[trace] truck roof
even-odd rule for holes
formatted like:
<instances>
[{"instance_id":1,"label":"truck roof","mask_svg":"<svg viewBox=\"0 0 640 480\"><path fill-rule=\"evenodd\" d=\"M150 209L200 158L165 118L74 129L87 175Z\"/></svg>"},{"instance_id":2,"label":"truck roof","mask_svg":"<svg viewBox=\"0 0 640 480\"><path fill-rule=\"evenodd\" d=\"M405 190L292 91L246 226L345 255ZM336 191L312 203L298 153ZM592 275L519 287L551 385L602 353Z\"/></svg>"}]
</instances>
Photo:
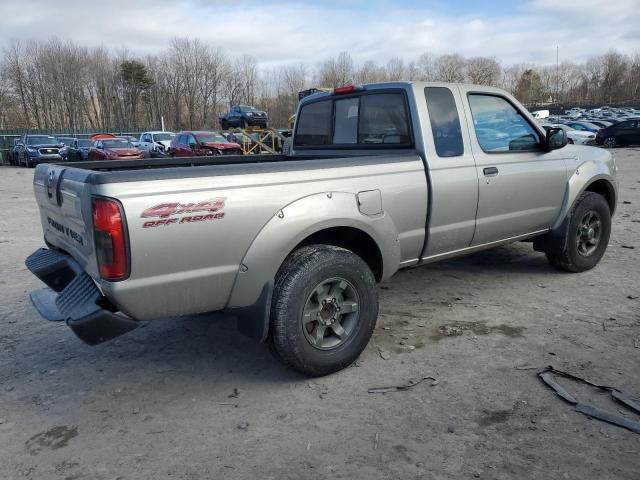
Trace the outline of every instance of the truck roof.
<instances>
[{"instance_id":1,"label":"truck roof","mask_svg":"<svg viewBox=\"0 0 640 480\"><path fill-rule=\"evenodd\" d=\"M359 91L377 90L389 88L404 88L447 87L458 86L473 87L478 89L478 91L489 92L504 94L504 90L488 86L456 82L437 82L415 81L396 81L392 82L387 82L371 83L353 86ZM327 92L318 92L307 96L301 99L299 103L305 103L310 100L337 95L341 93L335 93L335 90Z\"/></svg>"}]
</instances>

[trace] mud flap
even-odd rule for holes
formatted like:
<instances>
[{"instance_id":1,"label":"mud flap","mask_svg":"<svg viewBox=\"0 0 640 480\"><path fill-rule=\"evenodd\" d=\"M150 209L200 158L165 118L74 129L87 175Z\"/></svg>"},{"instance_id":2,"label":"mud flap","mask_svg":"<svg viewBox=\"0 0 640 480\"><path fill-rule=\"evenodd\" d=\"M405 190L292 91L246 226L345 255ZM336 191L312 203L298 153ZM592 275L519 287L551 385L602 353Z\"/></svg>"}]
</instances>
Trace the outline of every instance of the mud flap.
<instances>
[{"instance_id":1,"label":"mud flap","mask_svg":"<svg viewBox=\"0 0 640 480\"><path fill-rule=\"evenodd\" d=\"M534 240L533 245L534 250L540 252L546 252L560 254L565 250L570 219L570 215L568 213L559 226L545 235Z\"/></svg>"},{"instance_id":2,"label":"mud flap","mask_svg":"<svg viewBox=\"0 0 640 480\"><path fill-rule=\"evenodd\" d=\"M266 340L268 335L272 297L274 287L273 282L268 282L264 286L258 299L254 304L246 307L234 308L229 308L226 313L237 317L237 325L240 332L253 339L262 342Z\"/></svg>"}]
</instances>

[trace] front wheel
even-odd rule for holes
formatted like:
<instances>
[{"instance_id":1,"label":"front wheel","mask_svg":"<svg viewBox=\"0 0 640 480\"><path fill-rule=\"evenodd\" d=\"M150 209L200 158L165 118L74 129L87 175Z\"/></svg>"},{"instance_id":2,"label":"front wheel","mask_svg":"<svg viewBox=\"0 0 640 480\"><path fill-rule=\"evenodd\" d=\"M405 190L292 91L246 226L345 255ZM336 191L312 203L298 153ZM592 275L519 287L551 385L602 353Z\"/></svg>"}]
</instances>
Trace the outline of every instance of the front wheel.
<instances>
[{"instance_id":1,"label":"front wheel","mask_svg":"<svg viewBox=\"0 0 640 480\"><path fill-rule=\"evenodd\" d=\"M366 346L374 330L378 312L378 297L374 275L368 265L357 255L346 249L324 245L312 245L298 250L288 257L277 274L271 311L271 336L276 356L287 365L307 375L318 376L329 374L347 367L357 358Z\"/></svg>"},{"instance_id":2,"label":"front wheel","mask_svg":"<svg viewBox=\"0 0 640 480\"><path fill-rule=\"evenodd\" d=\"M551 264L557 268L570 272L581 272L591 269L597 265L604 254L607 247L611 231L611 215L608 204L604 197L594 192L584 192L577 201L571 213L565 248L561 253L551 252L546 252L546 256Z\"/></svg>"},{"instance_id":3,"label":"front wheel","mask_svg":"<svg viewBox=\"0 0 640 480\"><path fill-rule=\"evenodd\" d=\"M617 146L618 144L615 137L611 136L604 138L603 144L605 148L613 148Z\"/></svg>"}]
</instances>

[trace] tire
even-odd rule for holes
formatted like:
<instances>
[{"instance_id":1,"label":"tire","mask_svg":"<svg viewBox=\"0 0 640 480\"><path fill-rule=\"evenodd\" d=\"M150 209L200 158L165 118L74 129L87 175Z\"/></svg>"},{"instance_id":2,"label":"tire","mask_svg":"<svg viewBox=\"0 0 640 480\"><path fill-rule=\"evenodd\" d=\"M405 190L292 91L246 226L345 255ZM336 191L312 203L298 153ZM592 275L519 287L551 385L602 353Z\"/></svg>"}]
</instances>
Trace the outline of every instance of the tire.
<instances>
[{"instance_id":1,"label":"tire","mask_svg":"<svg viewBox=\"0 0 640 480\"><path fill-rule=\"evenodd\" d=\"M606 148L614 148L618 146L618 143L615 137L611 136L607 136L603 141L603 146Z\"/></svg>"},{"instance_id":2,"label":"tire","mask_svg":"<svg viewBox=\"0 0 640 480\"><path fill-rule=\"evenodd\" d=\"M223 130L227 130L229 129L229 125L225 120L221 120L221 129Z\"/></svg>"},{"instance_id":3,"label":"tire","mask_svg":"<svg viewBox=\"0 0 640 480\"><path fill-rule=\"evenodd\" d=\"M375 278L369 266L357 255L346 249L324 245L313 245L298 249L285 260L276 277L271 310L271 331L272 350L284 364L304 374L311 376L322 376L341 370L354 362L366 346L374 330L378 313L378 296Z\"/></svg>"},{"instance_id":4,"label":"tire","mask_svg":"<svg viewBox=\"0 0 640 480\"><path fill-rule=\"evenodd\" d=\"M239 122L239 128L244 129L246 129L247 125L247 123L245 119L243 118L241 118Z\"/></svg>"},{"instance_id":5,"label":"tire","mask_svg":"<svg viewBox=\"0 0 640 480\"><path fill-rule=\"evenodd\" d=\"M555 267L564 271L576 273L592 269L599 263L607 247L611 231L611 215L608 204L604 197L594 192L584 192L577 200L572 210L567 235L567 239L564 251L560 253L546 252L547 259ZM592 225L586 229L585 225Z\"/></svg>"},{"instance_id":6,"label":"tire","mask_svg":"<svg viewBox=\"0 0 640 480\"><path fill-rule=\"evenodd\" d=\"M568 139L568 144L574 144L574 141L572 139Z\"/></svg>"}]
</instances>

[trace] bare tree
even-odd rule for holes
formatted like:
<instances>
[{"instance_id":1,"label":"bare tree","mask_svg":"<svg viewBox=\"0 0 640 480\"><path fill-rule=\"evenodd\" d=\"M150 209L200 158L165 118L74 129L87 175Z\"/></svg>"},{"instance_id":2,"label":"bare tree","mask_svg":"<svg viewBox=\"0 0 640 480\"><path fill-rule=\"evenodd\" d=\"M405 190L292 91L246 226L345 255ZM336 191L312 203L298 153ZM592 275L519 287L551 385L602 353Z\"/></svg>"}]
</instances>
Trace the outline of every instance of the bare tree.
<instances>
[{"instance_id":1,"label":"bare tree","mask_svg":"<svg viewBox=\"0 0 640 480\"><path fill-rule=\"evenodd\" d=\"M437 70L435 57L427 53L424 53L418 58L416 66L418 74L418 80L427 81L435 81L437 76Z\"/></svg>"},{"instance_id":2,"label":"bare tree","mask_svg":"<svg viewBox=\"0 0 640 480\"><path fill-rule=\"evenodd\" d=\"M466 78L470 83L482 85L496 86L499 82L501 70L499 64L495 58L485 57L473 57L466 60Z\"/></svg>"},{"instance_id":3,"label":"bare tree","mask_svg":"<svg viewBox=\"0 0 640 480\"><path fill-rule=\"evenodd\" d=\"M449 82L463 82L465 77L465 60L461 55L457 54L451 55L444 55L437 58L435 62L436 78L438 81Z\"/></svg>"},{"instance_id":4,"label":"bare tree","mask_svg":"<svg viewBox=\"0 0 640 480\"><path fill-rule=\"evenodd\" d=\"M323 87L328 87L333 88L351 83L354 81L354 64L352 59L348 52L342 52L335 58L330 58L321 62L318 67L317 78L318 84Z\"/></svg>"},{"instance_id":5,"label":"bare tree","mask_svg":"<svg viewBox=\"0 0 640 480\"><path fill-rule=\"evenodd\" d=\"M403 60L397 57L394 57L387 62L386 69L386 76L389 81L397 81L407 79L409 79L405 77L406 73L405 65Z\"/></svg>"}]
</instances>

